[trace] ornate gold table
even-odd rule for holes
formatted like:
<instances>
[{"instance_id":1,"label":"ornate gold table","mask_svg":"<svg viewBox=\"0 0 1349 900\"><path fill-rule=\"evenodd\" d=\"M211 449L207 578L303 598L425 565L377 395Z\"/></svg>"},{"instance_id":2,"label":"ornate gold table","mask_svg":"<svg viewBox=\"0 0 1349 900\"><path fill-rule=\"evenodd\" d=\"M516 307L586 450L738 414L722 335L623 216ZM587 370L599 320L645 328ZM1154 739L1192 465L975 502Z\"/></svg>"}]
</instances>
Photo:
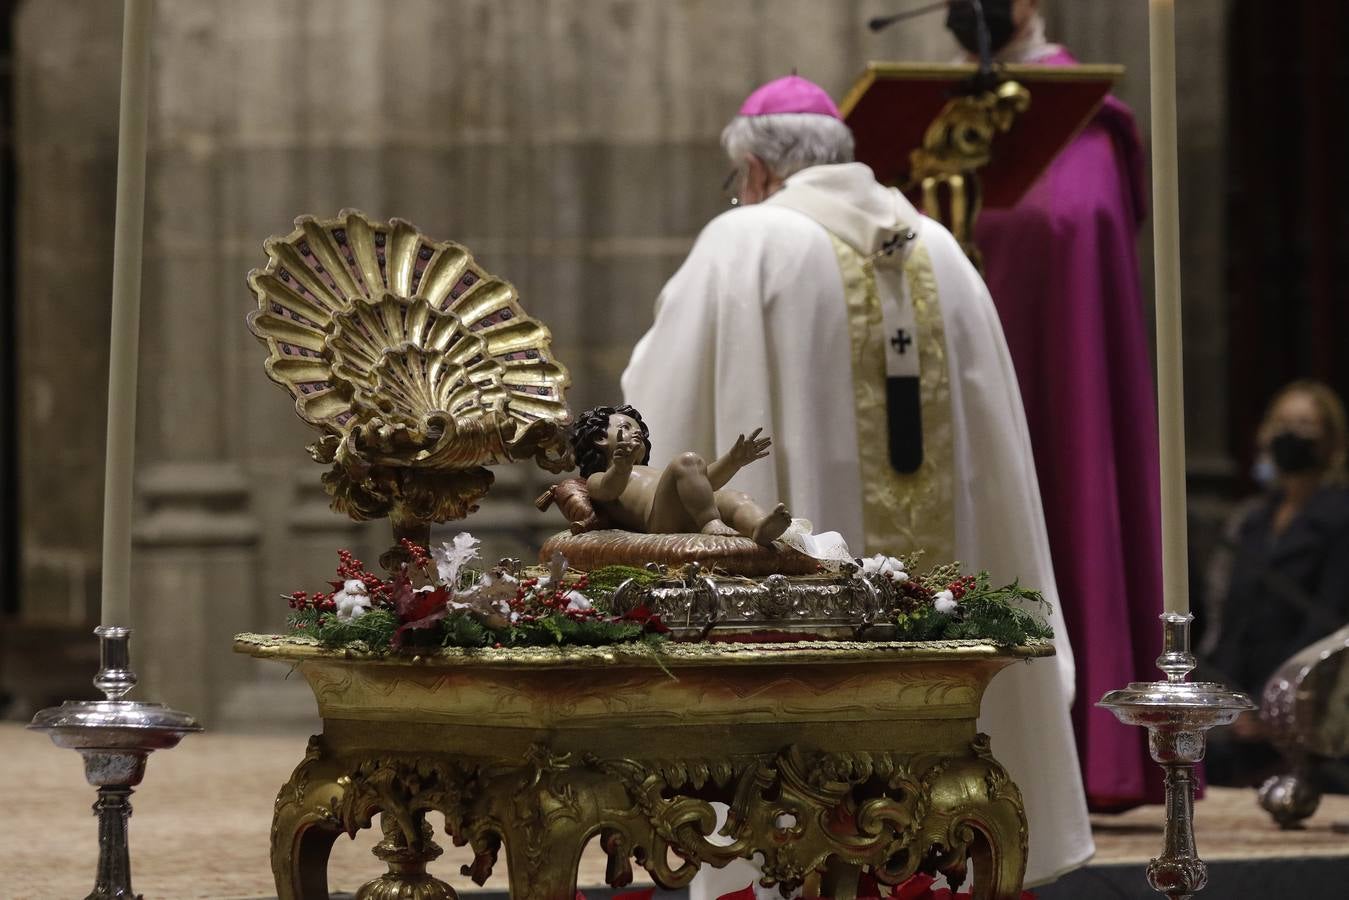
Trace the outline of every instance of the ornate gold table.
<instances>
[{"instance_id":1,"label":"ornate gold table","mask_svg":"<svg viewBox=\"0 0 1349 900\"><path fill-rule=\"evenodd\" d=\"M975 727L983 690L998 670L1017 660L1052 655L1050 644L1001 649L976 641L913 643L825 641L787 644L671 644L657 651L641 645L430 652L422 656L384 656L323 648L307 638L240 634L236 651L295 665L312 685L324 724L277 800L272 831L272 862L280 900L327 899L326 860L335 837L370 826L378 811L384 837L375 850L390 872L362 887L357 898L455 898L454 890L426 873L426 864L441 853L426 814L437 811L455 845L470 844L476 858L462 873L485 882L504 845L513 899L573 900L582 848L595 836L609 859L607 881L617 887L631 882L634 860L662 887L686 886L700 867L761 854L765 878L810 895L852 899L863 866L884 883L897 883L919 870L962 877L972 859L977 899L1019 898L1027 850L1027 827L1019 792ZM727 822L718 836L712 800L729 804Z\"/></svg>"}]
</instances>

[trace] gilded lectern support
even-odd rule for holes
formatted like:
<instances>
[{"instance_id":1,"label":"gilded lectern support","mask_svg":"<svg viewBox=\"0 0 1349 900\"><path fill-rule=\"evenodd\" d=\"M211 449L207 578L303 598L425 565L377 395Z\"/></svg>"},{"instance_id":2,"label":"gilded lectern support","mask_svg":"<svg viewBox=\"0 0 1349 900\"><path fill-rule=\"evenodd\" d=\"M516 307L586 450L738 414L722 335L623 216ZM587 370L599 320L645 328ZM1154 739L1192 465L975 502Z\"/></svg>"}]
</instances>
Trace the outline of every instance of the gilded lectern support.
<instances>
[{"instance_id":1,"label":"gilded lectern support","mask_svg":"<svg viewBox=\"0 0 1349 900\"><path fill-rule=\"evenodd\" d=\"M872 168L879 180L902 188L925 214L947 226L977 266L980 258L972 239L982 209L1009 209L1017 205L1067 144L1091 121L1124 69L1110 65L995 65L870 62L839 105L854 135L856 159Z\"/></svg>"},{"instance_id":2,"label":"gilded lectern support","mask_svg":"<svg viewBox=\"0 0 1349 900\"><path fill-rule=\"evenodd\" d=\"M997 135L1010 130L1019 114L1025 112L1032 100L1029 91L1017 81L1005 80L992 89L951 99L925 132L921 147L914 149L910 155L913 184L920 190L923 213L946 225L974 264L982 270L981 256L974 242L974 226L982 207L979 171L992 160L992 143Z\"/></svg>"}]
</instances>

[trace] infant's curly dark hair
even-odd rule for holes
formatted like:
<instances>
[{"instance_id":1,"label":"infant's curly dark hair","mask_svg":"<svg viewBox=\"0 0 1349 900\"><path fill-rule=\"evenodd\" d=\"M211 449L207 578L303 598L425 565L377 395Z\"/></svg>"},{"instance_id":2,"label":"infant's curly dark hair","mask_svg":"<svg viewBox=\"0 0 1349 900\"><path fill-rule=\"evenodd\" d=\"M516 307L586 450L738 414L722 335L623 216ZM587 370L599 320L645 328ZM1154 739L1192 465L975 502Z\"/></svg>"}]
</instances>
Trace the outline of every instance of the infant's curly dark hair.
<instances>
[{"instance_id":1,"label":"infant's curly dark hair","mask_svg":"<svg viewBox=\"0 0 1349 900\"><path fill-rule=\"evenodd\" d=\"M597 445L597 440L605 436L608 430L610 417L615 414L625 415L633 419L639 426L644 450L643 459L635 461L639 464L649 458L651 447L648 427L637 410L628 404L615 407L605 406L588 409L578 416L571 429L571 442L578 467L583 478L606 470L608 462L604 449Z\"/></svg>"}]
</instances>

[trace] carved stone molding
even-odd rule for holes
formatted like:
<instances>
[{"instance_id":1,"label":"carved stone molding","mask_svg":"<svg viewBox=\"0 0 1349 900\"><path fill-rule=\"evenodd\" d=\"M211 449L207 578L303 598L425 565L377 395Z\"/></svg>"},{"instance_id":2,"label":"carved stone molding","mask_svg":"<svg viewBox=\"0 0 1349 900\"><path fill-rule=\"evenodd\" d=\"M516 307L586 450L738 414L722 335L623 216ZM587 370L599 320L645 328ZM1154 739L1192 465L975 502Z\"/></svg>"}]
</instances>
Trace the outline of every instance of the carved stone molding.
<instances>
[{"instance_id":1,"label":"carved stone molding","mask_svg":"<svg viewBox=\"0 0 1349 900\"><path fill-rule=\"evenodd\" d=\"M137 478L137 494L145 509L136 526L134 536L137 544L146 547L178 547L247 546L258 540L259 522L249 509L249 484L242 470L236 464L217 462L195 463L171 462L148 466Z\"/></svg>"}]
</instances>

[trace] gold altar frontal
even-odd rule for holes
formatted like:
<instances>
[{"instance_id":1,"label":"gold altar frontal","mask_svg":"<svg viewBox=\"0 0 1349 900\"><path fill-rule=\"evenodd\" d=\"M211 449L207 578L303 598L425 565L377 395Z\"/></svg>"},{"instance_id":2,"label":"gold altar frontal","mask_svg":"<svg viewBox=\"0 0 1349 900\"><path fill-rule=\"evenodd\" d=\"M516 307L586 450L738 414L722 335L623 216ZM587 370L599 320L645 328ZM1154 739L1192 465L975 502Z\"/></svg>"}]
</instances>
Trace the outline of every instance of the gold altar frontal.
<instances>
[{"instance_id":1,"label":"gold altar frontal","mask_svg":"<svg viewBox=\"0 0 1349 900\"><path fill-rule=\"evenodd\" d=\"M826 641L775 644L675 643L656 649L640 645L480 650L436 649L414 657L326 649L307 638L245 634L236 637L236 651L297 666L314 691L324 726L275 802L271 860L280 900L326 900L328 851L338 835L369 827L379 812L384 839L374 850L391 871L360 889L359 899L455 897L453 889L425 873L426 864L441 854L426 813L441 813L450 838L476 854L464 873L485 882L504 845L512 898L519 900L573 900L582 848L596 836L609 859L606 880L615 887L630 883L634 860L662 887L687 886L702 864L717 866L761 853L765 878L805 889L806 896L853 898L862 866L884 883L896 883L921 870L962 878L971 859L978 900L1019 898L1027 855L1027 827L1020 794L975 726L984 689L998 670L1016 661L1053 655L1050 643L1002 649L975 640L922 643ZM729 804L727 824L717 837L713 800Z\"/></svg>"}]
</instances>

